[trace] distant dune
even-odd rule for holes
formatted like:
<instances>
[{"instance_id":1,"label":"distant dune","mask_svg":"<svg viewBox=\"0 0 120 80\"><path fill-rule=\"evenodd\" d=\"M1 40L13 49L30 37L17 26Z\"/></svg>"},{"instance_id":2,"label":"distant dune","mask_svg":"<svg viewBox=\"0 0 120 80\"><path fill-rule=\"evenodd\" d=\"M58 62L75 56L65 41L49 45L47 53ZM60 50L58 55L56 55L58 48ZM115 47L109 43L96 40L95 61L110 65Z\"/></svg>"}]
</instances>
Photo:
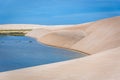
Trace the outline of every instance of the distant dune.
<instances>
[{"instance_id":1,"label":"distant dune","mask_svg":"<svg viewBox=\"0 0 120 80\"><path fill-rule=\"evenodd\" d=\"M40 25L36 25L26 24L2 24L4 25L0 25L0 30L15 30L18 29L16 30L21 29L37 29L41 27Z\"/></svg>"},{"instance_id":2,"label":"distant dune","mask_svg":"<svg viewBox=\"0 0 120 80\"><path fill-rule=\"evenodd\" d=\"M0 26L0 30L13 30L18 29L16 30L21 29L39 29L44 27L45 28L55 29L58 28L56 29L61 28L65 27L63 28L72 26L74 25L57 25L59 26L55 25L42 25L28 24L1 24ZM53 27L55 28L50 28Z\"/></svg>"},{"instance_id":3,"label":"distant dune","mask_svg":"<svg viewBox=\"0 0 120 80\"><path fill-rule=\"evenodd\" d=\"M88 54L93 54L82 58L71 60L45 65L28 68L11 71L5 72L0 73L0 80L120 80L120 17L118 17L120 16L116 17L100 20L99 21L82 24L67 26L68 27L63 26L56 28L58 27L42 27L39 29L35 29L27 34L26 36L29 36L35 38L39 41L45 44L54 46L59 47L71 49L84 52Z\"/></svg>"}]
</instances>

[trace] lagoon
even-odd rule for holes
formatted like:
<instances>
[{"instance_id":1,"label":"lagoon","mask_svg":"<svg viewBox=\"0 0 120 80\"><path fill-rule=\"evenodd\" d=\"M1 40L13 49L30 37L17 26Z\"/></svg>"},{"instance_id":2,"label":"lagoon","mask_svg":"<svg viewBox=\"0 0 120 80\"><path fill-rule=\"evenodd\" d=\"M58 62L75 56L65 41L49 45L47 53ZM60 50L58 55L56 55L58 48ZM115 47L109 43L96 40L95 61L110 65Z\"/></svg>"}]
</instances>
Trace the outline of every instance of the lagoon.
<instances>
[{"instance_id":1,"label":"lagoon","mask_svg":"<svg viewBox=\"0 0 120 80\"><path fill-rule=\"evenodd\" d=\"M78 58L85 56L85 54L78 53L78 52L71 51L59 48L57 48L45 45L38 42L34 39L29 37L23 36L0 36L0 72L6 71L19 69L24 68L40 65L52 63L57 62L73 59Z\"/></svg>"}]
</instances>

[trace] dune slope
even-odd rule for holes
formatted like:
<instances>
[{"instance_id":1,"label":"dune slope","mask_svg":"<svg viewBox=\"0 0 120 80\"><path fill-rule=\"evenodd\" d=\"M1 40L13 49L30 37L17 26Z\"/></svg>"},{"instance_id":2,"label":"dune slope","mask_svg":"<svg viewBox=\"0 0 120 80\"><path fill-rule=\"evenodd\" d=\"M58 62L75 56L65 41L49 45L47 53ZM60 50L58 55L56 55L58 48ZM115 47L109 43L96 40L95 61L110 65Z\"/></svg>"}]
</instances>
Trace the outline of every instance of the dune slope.
<instances>
[{"instance_id":1,"label":"dune slope","mask_svg":"<svg viewBox=\"0 0 120 80\"><path fill-rule=\"evenodd\" d=\"M46 28L48 27L41 29L33 30L33 31L28 33L27 36L29 36L35 38L39 41L48 45L56 46L58 47L69 48L74 44L83 38L87 35L85 31L86 31L89 26L93 24L93 22L89 22L91 23L86 23L72 26L66 27L60 27L62 28L58 27L57 29L57 27L53 29L52 27L50 28L51 27Z\"/></svg>"},{"instance_id":2,"label":"dune slope","mask_svg":"<svg viewBox=\"0 0 120 80\"><path fill-rule=\"evenodd\" d=\"M120 17L112 17L114 18L110 18L101 20L94 22L78 25L67 27L59 29L60 28L51 31L50 28L48 28L49 32L50 33L42 32L43 33L46 35L41 35L39 34L40 35L36 38L41 42L49 45L60 47L67 48L80 51L90 54L92 54L103 51L109 49L116 48L114 47L119 47L120 45L120 37L117 36L120 36ZM33 32L29 32L34 35L35 33L39 32L41 32L41 30L39 30L34 33ZM32 35L27 35L30 36Z\"/></svg>"},{"instance_id":3,"label":"dune slope","mask_svg":"<svg viewBox=\"0 0 120 80\"><path fill-rule=\"evenodd\" d=\"M114 47L119 47L120 45L120 36L119 38L120 34L120 17L113 17L115 18L111 18L102 20L96 22L87 29L87 33L90 34L84 38L76 43L76 44L73 45L72 48L75 49L91 54L92 54L103 51L109 49L116 48Z\"/></svg>"},{"instance_id":4,"label":"dune slope","mask_svg":"<svg viewBox=\"0 0 120 80\"><path fill-rule=\"evenodd\" d=\"M77 25L68 27L56 28L55 29L48 27L50 28L45 27L37 30L33 30L33 31L28 33L27 36L29 36L35 38L39 41L48 45L52 45L54 46L72 49L88 53L89 54L93 54L82 58L66 61L39 66L28 68L11 71L5 72L0 73L0 80L120 80L120 34L120 18L119 16L117 17L110 18L102 20L101 20L87 24L84 24L84 28L83 29L83 24L81 25Z\"/></svg>"},{"instance_id":5,"label":"dune slope","mask_svg":"<svg viewBox=\"0 0 120 80\"><path fill-rule=\"evenodd\" d=\"M58 30L60 31L55 31L47 34L39 39L37 39L43 43L55 46L61 47L68 48L73 45L76 41L78 41L84 37L85 35L85 33L79 30Z\"/></svg>"}]
</instances>

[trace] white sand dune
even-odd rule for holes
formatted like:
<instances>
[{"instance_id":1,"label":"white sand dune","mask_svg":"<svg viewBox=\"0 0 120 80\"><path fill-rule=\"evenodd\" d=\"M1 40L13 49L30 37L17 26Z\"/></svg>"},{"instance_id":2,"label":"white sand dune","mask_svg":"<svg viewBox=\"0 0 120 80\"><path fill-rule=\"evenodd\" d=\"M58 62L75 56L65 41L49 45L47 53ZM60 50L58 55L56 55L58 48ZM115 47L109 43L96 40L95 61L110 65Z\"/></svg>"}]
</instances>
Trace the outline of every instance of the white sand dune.
<instances>
[{"instance_id":1,"label":"white sand dune","mask_svg":"<svg viewBox=\"0 0 120 80\"><path fill-rule=\"evenodd\" d=\"M109 49L115 48L120 46L120 36L119 38L120 34L120 17L113 17L115 18L111 18L102 20L96 22L87 29L87 33L90 34L84 38L72 46L71 48L82 51L87 53L92 54L103 51Z\"/></svg>"},{"instance_id":2,"label":"white sand dune","mask_svg":"<svg viewBox=\"0 0 120 80\"><path fill-rule=\"evenodd\" d=\"M36 32L36 29L34 34L34 31L29 33L28 33L28 36L31 36L30 34L32 34L32 37L33 37L37 38L40 42L50 45L60 47L72 49L84 52L90 54L92 54L109 49L116 48L114 47L119 47L120 45L120 37L117 36L120 36L120 17L113 17L115 18L110 18L102 20L101 20L94 22L85 24L77 25L70 27L69 27L53 30L50 31L50 30L48 27L49 31L45 31L44 29L44 32L41 28L41 30L37 30ZM37 34L35 33L40 33L42 34L38 34L40 35L36 37ZM42 32L40 31L42 30ZM42 35L43 34L45 35Z\"/></svg>"},{"instance_id":3,"label":"white sand dune","mask_svg":"<svg viewBox=\"0 0 120 80\"><path fill-rule=\"evenodd\" d=\"M57 25L59 26L53 25L54 26L50 25L43 25L29 24L1 24L0 26L0 30L12 30L25 29L37 29L44 28L42 27L49 29L47 28L51 29L59 29L72 26L74 25ZM51 27L52 27L53 28L51 28Z\"/></svg>"},{"instance_id":4,"label":"white sand dune","mask_svg":"<svg viewBox=\"0 0 120 80\"><path fill-rule=\"evenodd\" d=\"M40 25L36 25L28 24L2 24L4 25L0 25L0 30L12 30L25 29L37 29L41 27Z\"/></svg>"},{"instance_id":5,"label":"white sand dune","mask_svg":"<svg viewBox=\"0 0 120 80\"><path fill-rule=\"evenodd\" d=\"M52 31L48 29L46 29L40 28L42 29L38 29L32 30L32 34L31 32L25 35L28 36L30 35L30 37L36 38L36 39L41 37L50 32Z\"/></svg>"},{"instance_id":6,"label":"white sand dune","mask_svg":"<svg viewBox=\"0 0 120 80\"><path fill-rule=\"evenodd\" d=\"M45 44L59 47L68 48L69 48L74 44L86 36L87 36L86 32L85 32L88 27L92 24L94 23L92 22L88 23L86 23L72 26L66 27L62 26L64 27L57 27L59 28L55 27L57 28L52 27L48 27L42 28L38 30L39 29L36 29L26 35L34 38L35 38L39 41Z\"/></svg>"},{"instance_id":7,"label":"white sand dune","mask_svg":"<svg viewBox=\"0 0 120 80\"><path fill-rule=\"evenodd\" d=\"M86 23L75 25L69 27L65 27L61 29L68 30L81 30L86 31L87 28L93 24L95 23L93 22L90 22Z\"/></svg>"},{"instance_id":8,"label":"white sand dune","mask_svg":"<svg viewBox=\"0 0 120 80\"><path fill-rule=\"evenodd\" d=\"M120 17L118 16L119 17L115 17L97 21L95 22L84 24L66 27L61 27L63 28L57 27L53 29L52 27L43 27L39 29L36 29L28 33L27 36L29 36L35 38L39 41L48 45L50 45L60 47L77 50L80 51L84 52L88 54L93 54L82 58L66 61L39 66L28 68L11 71L5 72L1 72L0 75L0 80L120 80Z\"/></svg>"},{"instance_id":9,"label":"white sand dune","mask_svg":"<svg viewBox=\"0 0 120 80\"><path fill-rule=\"evenodd\" d=\"M79 30L68 30L70 31L66 30L61 30L59 31L54 31L51 33L49 33L45 35L40 38L38 38L38 40L46 44L53 45L53 46L57 46L61 47L68 48L72 45L77 41L78 41L84 37L85 36L84 32L83 32Z\"/></svg>"}]
</instances>

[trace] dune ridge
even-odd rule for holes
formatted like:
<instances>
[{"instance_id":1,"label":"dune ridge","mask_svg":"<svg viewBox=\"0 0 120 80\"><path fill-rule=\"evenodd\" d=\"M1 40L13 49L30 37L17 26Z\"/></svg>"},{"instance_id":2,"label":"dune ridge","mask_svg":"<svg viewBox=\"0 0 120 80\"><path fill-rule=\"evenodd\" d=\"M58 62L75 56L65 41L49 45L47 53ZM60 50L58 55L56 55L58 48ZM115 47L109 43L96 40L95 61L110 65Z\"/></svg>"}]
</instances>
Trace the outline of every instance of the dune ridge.
<instances>
[{"instance_id":1,"label":"dune ridge","mask_svg":"<svg viewBox=\"0 0 120 80\"><path fill-rule=\"evenodd\" d=\"M87 29L87 33L90 34L83 39L78 42L71 47L74 49L80 50L87 53L92 54L103 51L109 49L115 48L120 46L120 37L117 36L120 36L120 17L113 17L115 18L111 18L102 20L96 22Z\"/></svg>"},{"instance_id":2,"label":"dune ridge","mask_svg":"<svg viewBox=\"0 0 120 80\"><path fill-rule=\"evenodd\" d=\"M77 25L66 27L59 27L61 28L57 27L59 28L50 27L42 28L38 30L39 29L35 29L31 32L25 35L28 36L35 38L39 41L45 44L49 45L63 48L68 48L69 50L71 46L81 39L87 35L85 32L85 31L88 27L90 25L94 23L92 22L88 22L90 23L85 23Z\"/></svg>"},{"instance_id":3,"label":"dune ridge","mask_svg":"<svg viewBox=\"0 0 120 80\"><path fill-rule=\"evenodd\" d=\"M100 20L95 22L91 22L86 24L77 25L69 27L58 29L51 30L48 28L47 28L43 30L44 29L36 30L32 30L34 31L32 32L31 32L26 35L34 38L35 38L39 41L46 44L59 47L72 49L75 50L83 52L90 54L92 54L103 51L109 49L116 48L114 47L118 47L120 46L119 42L120 44L120 37L117 36L120 36L120 17L118 17L120 16L116 17ZM40 33L41 32L41 34L38 34L40 35L36 37L37 34L36 33ZM35 34L33 33L34 32L35 32ZM32 36L31 35L32 33Z\"/></svg>"},{"instance_id":4,"label":"dune ridge","mask_svg":"<svg viewBox=\"0 0 120 80\"><path fill-rule=\"evenodd\" d=\"M91 55L82 58L66 61L55 63L39 66L32 67L28 68L11 71L5 72L0 73L0 80L120 80L120 34L120 16L118 16L116 17L110 18L84 24L71 26L67 27L57 28L57 27L53 29L53 28L48 27L32 30L34 31L29 32L26 36L29 36L35 38L39 41L45 44L54 46L59 47L65 48L72 49L85 52Z\"/></svg>"}]
</instances>

